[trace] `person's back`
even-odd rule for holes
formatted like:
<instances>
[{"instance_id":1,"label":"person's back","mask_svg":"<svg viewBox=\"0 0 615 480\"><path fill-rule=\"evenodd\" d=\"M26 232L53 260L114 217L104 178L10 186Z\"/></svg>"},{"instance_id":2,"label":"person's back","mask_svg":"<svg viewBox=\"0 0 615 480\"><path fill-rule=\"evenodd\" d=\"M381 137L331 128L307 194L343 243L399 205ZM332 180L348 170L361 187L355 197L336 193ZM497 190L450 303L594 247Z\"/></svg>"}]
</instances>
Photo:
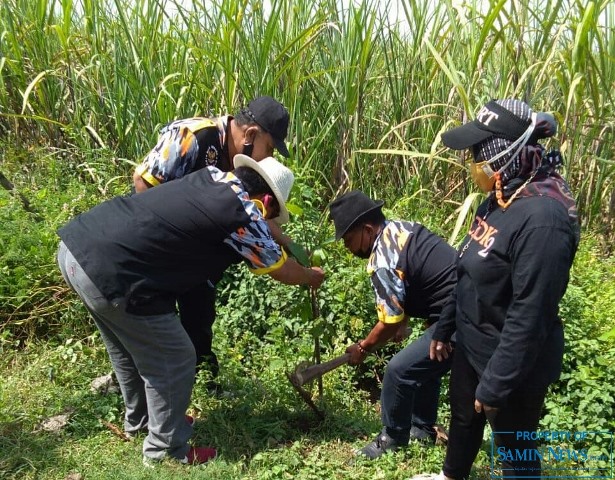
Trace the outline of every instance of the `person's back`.
<instances>
[{"instance_id":1,"label":"person's back","mask_svg":"<svg viewBox=\"0 0 615 480\"><path fill-rule=\"evenodd\" d=\"M455 259L456 251L443 239L418 222L396 221L389 221L382 234L382 240L378 243L390 251L382 252L382 257L390 264L390 268L404 272L404 282L405 292L404 311L407 316L424 319L428 325L433 324L439 317L441 311L456 283ZM368 266L368 272L375 269L374 263L379 256L378 250ZM400 243L400 239L405 239L405 243Z\"/></svg>"},{"instance_id":2,"label":"person's back","mask_svg":"<svg viewBox=\"0 0 615 480\"><path fill-rule=\"evenodd\" d=\"M116 197L79 216L58 232L84 269L109 300L127 297L137 307L155 299L164 300L164 309L171 312L174 308L177 295L203 282L205 278L217 280L229 265L240 261L241 257L225 243L226 237L250 220L230 183L214 182L208 169L203 169L178 180L130 197Z\"/></svg>"},{"instance_id":3,"label":"person's back","mask_svg":"<svg viewBox=\"0 0 615 480\"><path fill-rule=\"evenodd\" d=\"M213 166L228 172L231 168L225 147L228 124L232 117L224 116L211 118L196 117L177 120L168 124L160 130L157 143L146 156L143 161L135 170L134 178L136 182L145 181L148 187L155 186L178 179L188 174L209 166Z\"/></svg>"}]
</instances>

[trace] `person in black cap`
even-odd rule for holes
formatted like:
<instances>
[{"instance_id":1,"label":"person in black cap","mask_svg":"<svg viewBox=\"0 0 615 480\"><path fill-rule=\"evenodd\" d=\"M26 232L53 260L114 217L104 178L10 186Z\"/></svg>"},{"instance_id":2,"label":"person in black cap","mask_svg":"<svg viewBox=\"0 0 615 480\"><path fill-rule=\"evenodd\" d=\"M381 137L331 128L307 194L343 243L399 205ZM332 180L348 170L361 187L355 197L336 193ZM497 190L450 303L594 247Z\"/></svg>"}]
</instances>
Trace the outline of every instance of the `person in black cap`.
<instances>
[{"instance_id":1,"label":"person in black cap","mask_svg":"<svg viewBox=\"0 0 615 480\"><path fill-rule=\"evenodd\" d=\"M234 116L228 115L212 118L197 117L177 120L168 124L161 130L157 145L149 152L143 161L135 170L133 177L134 187L137 192L144 191L148 188L179 178L189 173L208 166L213 166L223 171L232 171L232 160L236 154L241 153L259 161L272 155L276 148L283 157L290 157L285 141L288 132L289 114L283 105L269 96L262 96L251 101Z\"/></svg>"},{"instance_id":2,"label":"person in black cap","mask_svg":"<svg viewBox=\"0 0 615 480\"><path fill-rule=\"evenodd\" d=\"M516 99L490 101L479 111L475 120L441 135L443 143L453 149L470 149L472 154L471 172L479 188L488 193L488 197L478 208L475 219L458 253L457 266L458 283L450 302L445 306L433 336L430 353L433 359L445 360L449 338L456 330L456 347L451 373L450 390L452 415L446 457L438 479L467 479L482 442L485 424L488 420L495 435L503 476L541 477L541 462L536 453L536 441L527 432L536 432L548 385L558 379L561 370L564 342L562 322L558 316L558 305L566 290L570 270L579 241L579 226L575 202L567 183L555 170L563 162L557 150L548 152L538 143L539 139L553 136L557 130L554 118L547 113L535 113L526 103Z\"/></svg>"},{"instance_id":3,"label":"person in black cap","mask_svg":"<svg viewBox=\"0 0 615 480\"><path fill-rule=\"evenodd\" d=\"M436 362L429 359L429 345L441 311L455 285L455 250L441 238L416 222L386 220L382 210L383 202L372 200L360 191L351 191L337 198L330 206L330 214L335 226L336 240L343 239L346 248L357 257L368 259L367 269L376 297L377 323L365 338L348 347L351 366L363 363L368 354L391 339L402 341L406 335L409 316L422 319L426 328L420 337L408 344L390 360L385 371L381 394L381 413L383 428L373 441L357 452L371 459L408 444L410 439L434 441L441 377L450 369L450 360Z\"/></svg>"},{"instance_id":4,"label":"person in black cap","mask_svg":"<svg viewBox=\"0 0 615 480\"><path fill-rule=\"evenodd\" d=\"M234 116L227 115L214 118L198 117L178 120L170 123L161 130L157 145L151 150L135 171L133 177L135 192L142 192L151 187L177 179L205 167L215 167L224 172L233 170L232 161L237 154L244 154L258 161L271 156L276 148L283 157L289 157L289 152L285 142L290 118L287 109L279 102L268 96L261 96L251 101ZM212 328L215 320L215 286L209 281L204 284L178 297L178 307L183 324L193 342L197 352L197 371L206 366L213 377L217 376L219 368L218 360L212 348L213 336ZM303 248L282 232L277 222L270 221L269 226L275 240L291 254ZM211 386L217 387L214 381Z\"/></svg>"}]
</instances>

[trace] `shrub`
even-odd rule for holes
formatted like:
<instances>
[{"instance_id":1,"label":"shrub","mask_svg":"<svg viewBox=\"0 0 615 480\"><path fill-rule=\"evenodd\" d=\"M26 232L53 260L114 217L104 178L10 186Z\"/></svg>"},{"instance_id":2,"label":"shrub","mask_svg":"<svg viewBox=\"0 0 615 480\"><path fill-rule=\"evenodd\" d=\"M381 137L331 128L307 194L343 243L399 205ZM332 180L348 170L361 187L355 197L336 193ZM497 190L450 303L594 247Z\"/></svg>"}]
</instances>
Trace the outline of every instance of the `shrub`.
<instances>
[{"instance_id":1,"label":"shrub","mask_svg":"<svg viewBox=\"0 0 615 480\"><path fill-rule=\"evenodd\" d=\"M552 430L585 431L612 431L615 424L615 385L612 374L615 367L615 341L599 338L612 327L611 321L615 312L615 263L612 258L601 258L596 240L585 235L576 258L568 290L561 304L560 312L565 326L565 338L566 342L562 374L559 381L552 386L545 404L545 415L541 423L542 428ZM592 444L592 453L608 453L611 438L601 437Z\"/></svg>"}]
</instances>

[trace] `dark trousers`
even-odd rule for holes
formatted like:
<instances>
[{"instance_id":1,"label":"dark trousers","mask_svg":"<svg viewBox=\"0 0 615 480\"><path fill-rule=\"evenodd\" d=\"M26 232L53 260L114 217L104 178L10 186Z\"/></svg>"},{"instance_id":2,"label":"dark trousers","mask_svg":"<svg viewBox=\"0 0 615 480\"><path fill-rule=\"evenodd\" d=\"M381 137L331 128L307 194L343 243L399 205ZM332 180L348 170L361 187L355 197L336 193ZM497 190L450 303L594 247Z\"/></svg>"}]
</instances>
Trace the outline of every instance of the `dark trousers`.
<instances>
[{"instance_id":1,"label":"dark trousers","mask_svg":"<svg viewBox=\"0 0 615 480\"><path fill-rule=\"evenodd\" d=\"M450 385L451 422L446 455L443 470L446 476L457 479L468 478L473 463L481 446L485 424L488 420L493 432L510 432L505 434L495 434L495 443L498 449L502 447L504 452L534 452L536 448L536 441L521 438L517 439L515 432L536 432L547 388L530 389L527 385L521 387L511 393L505 406L485 415L484 411L477 414L474 408L475 392L481 378L468 361L463 351L458 348L455 353L452 367ZM541 477L541 461L534 455L528 454L525 460L511 460L516 455L498 455L498 450L494 450L495 458L507 458L501 462L502 475L509 477Z\"/></svg>"},{"instance_id":2,"label":"dark trousers","mask_svg":"<svg viewBox=\"0 0 615 480\"><path fill-rule=\"evenodd\" d=\"M437 416L441 377L447 373L451 366L451 359L441 362L429 360L429 348L435 324L430 327L418 338L410 343L402 350L392 357L386 368L383 381L381 395L381 411L382 421L387 433L399 442L403 443L407 442L412 427L412 435L418 438L430 437L435 438L435 433L433 429Z\"/></svg>"},{"instance_id":3,"label":"dark trousers","mask_svg":"<svg viewBox=\"0 0 615 480\"><path fill-rule=\"evenodd\" d=\"M216 314L215 307L216 289L208 284L204 284L187 292L178 297L177 301L179 313L182 325L190 338L195 348L197 361L196 365L197 371L203 368L210 370L213 376L217 376L219 368L218 361L216 356L212 349L213 333L212 329Z\"/></svg>"}]
</instances>

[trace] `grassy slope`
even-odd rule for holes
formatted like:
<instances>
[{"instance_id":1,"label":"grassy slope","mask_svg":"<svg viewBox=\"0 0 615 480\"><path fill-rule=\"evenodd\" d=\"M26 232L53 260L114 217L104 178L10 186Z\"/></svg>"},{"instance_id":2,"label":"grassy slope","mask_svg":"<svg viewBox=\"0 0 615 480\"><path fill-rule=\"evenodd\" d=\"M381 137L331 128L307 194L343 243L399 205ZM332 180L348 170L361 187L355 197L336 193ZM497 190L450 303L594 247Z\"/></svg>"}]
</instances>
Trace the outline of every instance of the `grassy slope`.
<instances>
[{"instance_id":1,"label":"grassy slope","mask_svg":"<svg viewBox=\"0 0 615 480\"><path fill-rule=\"evenodd\" d=\"M219 448L220 458L209 465L197 468L165 464L153 471L143 468L141 461L141 441L125 442L101 423L101 419L120 425L122 401L118 394L103 395L89 391L89 381L111 370L97 335L82 341L58 346L39 343L32 344L23 352L5 355L1 370L0 399L3 406L0 420L0 474L1 478L37 479L63 479L70 473L79 473L88 479L132 478L214 478L218 479L315 478L406 478L409 474L438 469L444 453L443 447L425 448L417 445L376 463L362 462L352 464L353 449L362 446L379 428L377 409L361 391L353 390L346 366L325 379L325 395L321 405L328 415L324 422L317 421L315 416L301 401L283 375L283 368L265 370L258 374L243 367L238 359L230 355L223 360L222 383L231 396L212 398L198 381L193 397L193 413L200 419L195 428L194 441L200 444L212 444ZM66 412L72 414L68 423L59 433L43 432L37 427L42 419Z\"/></svg>"}]
</instances>

